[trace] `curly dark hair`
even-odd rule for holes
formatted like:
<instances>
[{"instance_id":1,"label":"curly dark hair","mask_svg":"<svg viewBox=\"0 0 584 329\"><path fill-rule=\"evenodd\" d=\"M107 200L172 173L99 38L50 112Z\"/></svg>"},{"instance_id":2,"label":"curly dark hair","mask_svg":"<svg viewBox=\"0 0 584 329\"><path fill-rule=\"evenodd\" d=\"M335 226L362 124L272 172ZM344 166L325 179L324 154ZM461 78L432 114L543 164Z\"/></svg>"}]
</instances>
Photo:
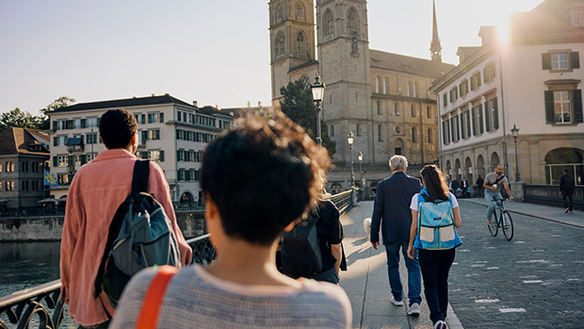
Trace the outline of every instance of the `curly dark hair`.
<instances>
[{"instance_id":1,"label":"curly dark hair","mask_svg":"<svg viewBox=\"0 0 584 329\"><path fill-rule=\"evenodd\" d=\"M132 137L138 128L138 124L133 114L124 109L111 109L102 115L100 120L99 129L100 135L103 142L107 149L125 148L130 142Z\"/></svg>"},{"instance_id":2,"label":"curly dark hair","mask_svg":"<svg viewBox=\"0 0 584 329\"><path fill-rule=\"evenodd\" d=\"M317 145L305 132L302 128L289 119L280 111L272 111L262 115L257 111L245 111L242 118L238 119L231 129L213 141L207 148L204 154L201 178L201 186L207 198L211 198L218 207L223 229L228 236L244 240L251 243L262 245L270 245L283 231L286 226L304 216L310 207L316 200L324 184L324 177L330 165L330 158L325 148Z\"/></svg>"}]
</instances>

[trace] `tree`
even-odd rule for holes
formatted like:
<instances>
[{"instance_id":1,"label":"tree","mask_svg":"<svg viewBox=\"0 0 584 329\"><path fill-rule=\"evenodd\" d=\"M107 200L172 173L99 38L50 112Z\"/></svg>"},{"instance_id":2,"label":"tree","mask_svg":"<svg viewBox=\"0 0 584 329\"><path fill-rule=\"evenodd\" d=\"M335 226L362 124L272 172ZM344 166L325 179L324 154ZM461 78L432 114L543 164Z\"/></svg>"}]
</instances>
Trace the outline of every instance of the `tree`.
<instances>
[{"instance_id":1,"label":"tree","mask_svg":"<svg viewBox=\"0 0 584 329\"><path fill-rule=\"evenodd\" d=\"M72 105L76 100L70 97L66 96L62 96L52 102L45 108L38 110L43 114L39 117L40 123L38 128L46 130L50 129L49 112L54 111L58 109Z\"/></svg>"},{"instance_id":2,"label":"tree","mask_svg":"<svg viewBox=\"0 0 584 329\"><path fill-rule=\"evenodd\" d=\"M39 127L41 123L41 117L31 115L28 111L23 111L17 107L14 110L0 114L0 132L11 128L9 127L31 128L35 129Z\"/></svg>"},{"instance_id":3,"label":"tree","mask_svg":"<svg viewBox=\"0 0 584 329\"><path fill-rule=\"evenodd\" d=\"M306 87L301 79L294 82L289 82L288 86L281 88L280 93L285 97L280 104L282 112L288 116L292 120L299 125L303 127L311 138L316 141L317 127L317 117L318 113L314 104L310 87ZM322 144L328 151L331 158L336 152L336 142L331 140L328 134L327 126L321 121L321 132Z\"/></svg>"}]
</instances>

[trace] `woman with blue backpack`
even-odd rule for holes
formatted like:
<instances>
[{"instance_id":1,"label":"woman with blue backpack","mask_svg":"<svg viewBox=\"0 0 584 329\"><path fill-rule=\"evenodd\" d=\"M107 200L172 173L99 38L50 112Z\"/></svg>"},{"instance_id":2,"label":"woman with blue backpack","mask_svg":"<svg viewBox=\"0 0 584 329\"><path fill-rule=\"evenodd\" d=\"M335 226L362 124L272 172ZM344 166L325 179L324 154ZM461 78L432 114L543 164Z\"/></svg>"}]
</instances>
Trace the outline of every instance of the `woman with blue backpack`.
<instances>
[{"instance_id":1,"label":"woman with blue backpack","mask_svg":"<svg viewBox=\"0 0 584 329\"><path fill-rule=\"evenodd\" d=\"M412 197L410 208L412 212L412 222L410 238L408 249L408 257L414 259L414 248L418 250L418 258L424 283L424 290L426 299L430 312L430 318L434 325L434 329L449 329L444 321L446 317L448 304L448 274L455 257L455 248L462 243L454 227L461 227L461 220L458 202L455 196L450 192L444 176L440 170L434 165L426 165L421 171L422 180L425 187L420 192Z\"/></svg>"}]
</instances>

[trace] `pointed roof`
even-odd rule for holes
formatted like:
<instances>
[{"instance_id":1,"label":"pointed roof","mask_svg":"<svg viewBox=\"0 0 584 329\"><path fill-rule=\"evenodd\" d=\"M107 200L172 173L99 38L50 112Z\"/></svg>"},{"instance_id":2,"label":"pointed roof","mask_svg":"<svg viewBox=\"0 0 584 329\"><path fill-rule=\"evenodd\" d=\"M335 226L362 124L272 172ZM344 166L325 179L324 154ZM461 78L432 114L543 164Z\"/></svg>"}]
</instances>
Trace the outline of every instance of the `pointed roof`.
<instances>
[{"instance_id":1,"label":"pointed roof","mask_svg":"<svg viewBox=\"0 0 584 329\"><path fill-rule=\"evenodd\" d=\"M442 61L441 56L441 51L442 49L438 33L436 14L435 5L435 1L433 1L433 21L432 38L430 52L431 50L431 57L433 61L436 61L440 62Z\"/></svg>"},{"instance_id":2,"label":"pointed roof","mask_svg":"<svg viewBox=\"0 0 584 329\"><path fill-rule=\"evenodd\" d=\"M28 154L49 155L49 151L33 136L31 132L36 133L37 137L41 133L37 130L33 130L16 127L12 127L0 133L0 155L15 155L19 153ZM47 140L45 145L49 145Z\"/></svg>"}]
</instances>

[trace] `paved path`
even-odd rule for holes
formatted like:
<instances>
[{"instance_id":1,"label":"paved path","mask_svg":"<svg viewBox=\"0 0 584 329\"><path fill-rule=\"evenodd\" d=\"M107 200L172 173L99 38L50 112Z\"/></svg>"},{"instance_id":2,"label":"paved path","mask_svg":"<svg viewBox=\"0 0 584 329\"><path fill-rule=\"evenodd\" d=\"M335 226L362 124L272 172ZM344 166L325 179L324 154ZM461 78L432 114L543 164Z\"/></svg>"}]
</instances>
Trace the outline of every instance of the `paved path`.
<instances>
[{"instance_id":1,"label":"paved path","mask_svg":"<svg viewBox=\"0 0 584 329\"><path fill-rule=\"evenodd\" d=\"M371 216L373 209L373 201L365 201L360 203L341 218L344 227L345 239L343 243L348 261L348 271L342 272L340 285L344 288L350 298L353 309L353 328L362 328L375 329L379 328L396 329L401 328L432 329L432 324L429 318L429 312L424 299L421 306L421 315L417 317L407 316L407 307L397 307L390 303L390 291L387 273L386 258L383 246L377 250L373 249L363 228L363 219ZM463 329L451 308L448 317L448 323L451 329ZM407 271L402 259L401 266L402 282L407 289Z\"/></svg>"},{"instance_id":2,"label":"paved path","mask_svg":"<svg viewBox=\"0 0 584 329\"><path fill-rule=\"evenodd\" d=\"M486 201L482 199L461 199L460 204L463 224L459 231L464 244L457 249L455 262L450 273L450 308L447 321L451 329L494 328L584 328L584 240L584 212L576 211L572 214L567 214L560 208L513 202L506 203L506 208L511 211L515 225L515 237L509 242L500 233L495 237L491 236L486 225ZM361 202L342 217L345 233L344 247L348 258L348 272L341 272L341 285L349 295L353 308L353 328L405 328L428 329L432 328L426 303L422 302L422 314L418 317L407 316L406 307L396 307L391 304L384 249L373 250L363 228L363 219L372 216L373 201ZM401 272L404 285L407 281L405 266L402 264Z\"/></svg>"}]
</instances>

